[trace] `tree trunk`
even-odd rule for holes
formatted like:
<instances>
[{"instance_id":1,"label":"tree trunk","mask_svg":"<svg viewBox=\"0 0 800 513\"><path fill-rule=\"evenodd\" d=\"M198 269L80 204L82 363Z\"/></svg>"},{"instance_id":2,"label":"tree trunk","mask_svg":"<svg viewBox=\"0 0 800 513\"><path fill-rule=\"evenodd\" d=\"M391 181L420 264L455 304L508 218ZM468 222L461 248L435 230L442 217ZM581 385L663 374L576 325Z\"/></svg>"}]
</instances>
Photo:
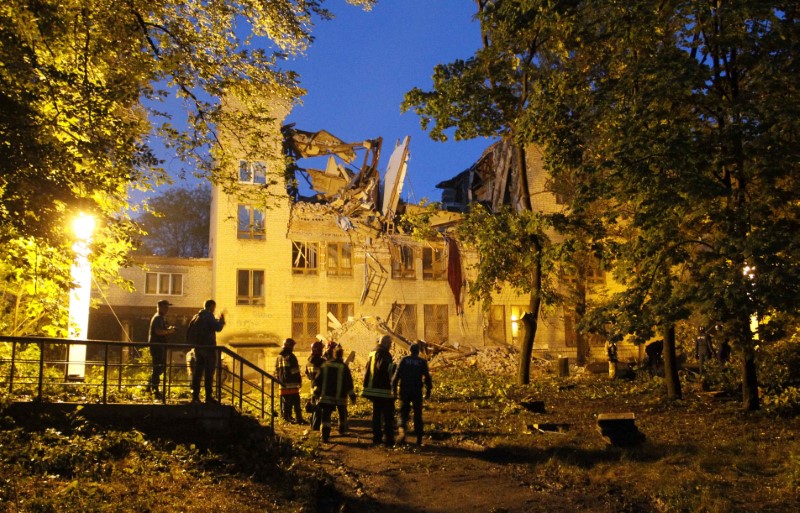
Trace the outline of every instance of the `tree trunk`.
<instances>
[{"instance_id":1,"label":"tree trunk","mask_svg":"<svg viewBox=\"0 0 800 513\"><path fill-rule=\"evenodd\" d=\"M538 326L538 320L541 304L541 288L542 284L541 275L541 248L536 244L533 245L538 254L535 267L531 277L532 283L532 287L529 306L531 312L526 312L522 317L522 322L525 329L521 344L517 383L525 385L530 383L530 365L535 336Z\"/></svg>"},{"instance_id":2,"label":"tree trunk","mask_svg":"<svg viewBox=\"0 0 800 513\"><path fill-rule=\"evenodd\" d=\"M520 349L520 359L518 369L518 373L517 384L526 385L530 383L530 367L532 356L532 352L535 335L537 328L537 323L535 315L530 312L526 312L521 319L524 330Z\"/></svg>"},{"instance_id":3,"label":"tree trunk","mask_svg":"<svg viewBox=\"0 0 800 513\"><path fill-rule=\"evenodd\" d=\"M575 313L576 353L576 362L578 366L585 366L588 353L588 340L577 328L578 324L582 321L586 311L586 274L584 266L579 265L577 275Z\"/></svg>"},{"instance_id":4,"label":"tree trunk","mask_svg":"<svg viewBox=\"0 0 800 513\"><path fill-rule=\"evenodd\" d=\"M682 395L681 387L678 374L675 339L675 328L674 324L670 324L666 329L664 335L664 345L663 352L665 375L665 381L667 389L667 396L670 400L681 399Z\"/></svg>"}]
</instances>

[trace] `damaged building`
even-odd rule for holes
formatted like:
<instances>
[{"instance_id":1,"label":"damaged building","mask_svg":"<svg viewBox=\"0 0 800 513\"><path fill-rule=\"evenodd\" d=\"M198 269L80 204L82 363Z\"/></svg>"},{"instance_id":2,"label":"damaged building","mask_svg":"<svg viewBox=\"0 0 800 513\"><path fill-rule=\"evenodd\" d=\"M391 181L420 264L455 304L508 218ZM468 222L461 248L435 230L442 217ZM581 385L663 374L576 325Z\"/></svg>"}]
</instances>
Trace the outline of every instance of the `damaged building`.
<instances>
[{"instance_id":1,"label":"damaged building","mask_svg":"<svg viewBox=\"0 0 800 513\"><path fill-rule=\"evenodd\" d=\"M239 159L231 168L242 188L272 187L269 203L260 204L212 186L210 241L210 280L192 282L192 290L144 287L159 272L158 261L151 258L147 270L127 270L137 290L135 304L152 303L166 296L183 316L176 321L186 323L190 312L202 306L199 297L213 297L226 316L226 327L218 336L218 343L227 345L268 371L281 340L290 336L299 343L298 351L303 352L318 338L335 339L363 359L381 334L390 332L399 344L420 339L438 347L461 348L516 345L522 330L519 320L527 309L528 298L508 290L498 293L489 311L467 301L466 284L474 274L477 253L450 237L421 241L406 234L395 224L406 207L400 198L409 163L410 138L396 142L385 170L377 169L384 141L379 138L348 143L325 131L305 132L290 125L280 127L284 158L261 161ZM501 142L490 147L473 167L439 184L445 209L435 222L442 226L458 221L460 211L477 200L495 208L514 199L516 178L510 150ZM576 337L571 316L560 311L542 320L534 343L534 354L541 357L576 356ZM555 195L547 191L540 153L528 151L528 169L533 203L545 211L561 208ZM96 338L146 340L146 329L137 328L149 315L140 314L137 323L127 322L128 331ZM602 341L594 340L589 348L590 358L603 359ZM605 285L605 276L598 272L597 286ZM109 312L92 313L96 320Z\"/></svg>"}]
</instances>

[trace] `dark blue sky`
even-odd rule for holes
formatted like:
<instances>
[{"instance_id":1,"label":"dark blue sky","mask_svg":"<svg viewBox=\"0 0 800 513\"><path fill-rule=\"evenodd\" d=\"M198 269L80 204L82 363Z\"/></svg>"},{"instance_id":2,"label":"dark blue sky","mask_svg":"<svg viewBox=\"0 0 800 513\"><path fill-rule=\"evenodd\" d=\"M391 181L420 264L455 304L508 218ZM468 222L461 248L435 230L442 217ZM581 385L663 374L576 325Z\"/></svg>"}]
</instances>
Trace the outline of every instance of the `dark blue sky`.
<instances>
[{"instance_id":1,"label":"dark blue sky","mask_svg":"<svg viewBox=\"0 0 800 513\"><path fill-rule=\"evenodd\" d=\"M419 119L412 111L401 115L400 107L404 94L414 87L430 90L434 65L470 57L481 43L478 23L472 20L477 7L473 0L382 0L368 13L342 0L330 0L324 4L337 16L334 20L317 23L312 32L315 40L305 56L286 62L284 67L299 72L301 84L307 91L302 103L291 112L287 120L301 130L314 131L324 129L348 143L384 137L379 168L382 176L396 142L410 134L410 158L402 199L415 203L424 198L435 201L441 198L435 184L459 173L475 162L491 141L486 140L435 142L420 128ZM183 165L156 143L154 147L165 161L166 168L177 175ZM134 201L151 194L133 194ZM187 185L178 179L176 186Z\"/></svg>"},{"instance_id":2,"label":"dark blue sky","mask_svg":"<svg viewBox=\"0 0 800 513\"><path fill-rule=\"evenodd\" d=\"M384 137L380 169L382 174L397 141L410 134L410 158L403 198L415 203L424 197L438 201L441 195L435 184L469 167L489 144L487 140L442 143L433 141L421 130L418 117L412 111L401 115L400 108L404 93L416 86L428 91L432 84L431 76L435 65L471 56L481 43L478 23L472 20L477 7L473 0L382 0L368 13L341 0L325 3L336 15L336 19L318 24L313 31L315 41L305 56L288 65L300 73L302 86L308 91L301 106L294 109L287 120L300 129L312 131L324 129L348 142Z\"/></svg>"}]
</instances>

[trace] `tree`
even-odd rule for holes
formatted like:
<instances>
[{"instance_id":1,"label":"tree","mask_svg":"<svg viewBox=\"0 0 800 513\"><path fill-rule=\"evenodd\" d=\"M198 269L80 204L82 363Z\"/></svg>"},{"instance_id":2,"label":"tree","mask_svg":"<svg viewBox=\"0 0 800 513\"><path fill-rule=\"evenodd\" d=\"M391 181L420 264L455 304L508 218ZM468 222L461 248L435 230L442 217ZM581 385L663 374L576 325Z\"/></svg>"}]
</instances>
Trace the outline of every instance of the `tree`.
<instances>
[{"instance_id":1,"label":"tree","mask_svg":"<svg viewBox=\"0 0 800 513\"><path fill-rule=\"evenodd\" d=\"M263 142L265 127L274 117L274 104L291 105L301 93L295 74L279 66L284 56L303 51L310 42L313 16L331 18L320 0L243 0L211 3L203 0L40 0L9 0L0 4L0 207L0 244L41 247L40 254L71 254L71 235L67 227L69 218L80 211L94 215L102 235L96 235L92 253L95 268L124 265L125 250L137 235L136 226L126 213L128 186L147 189L169 179L148 145L150 135L158 135L201 175L230 190L236 187L236 179L220 171L230 164L231 154L217 134L220 130L240 135L241 143L255 155L274 149ZM187 119L173 121L158 103L173 94L183 101ZM4 265L30 265L31 260L15 259L7 254L0 257ZM228 109L222 100L235 98L240 108ZM375 0L349 0L368 8ZM52 265L63 265L71 259L50 261ZM31 276L29 267L20 276Z\"/></svg>"},{"instance_id":2,"label":"tree","mask_svg":"<svg viewBox=\"0 0 800 513\"><path fill-rule=\"evenodd\" d=\"M207 186L193 189L181 188L171 188L149 200L149 211L141 215L138 220L145 234L140 252L161 256L202 258L208 256L210 220L210 190Z\"/></svg>"},{"instance_id":3,"label":"tree","mask_svg":"<svg viewBox=\"0 0 800 513\"><path fill-rule=\"evenodd\" d=\"M493 2L478 0L478 15L482 31L483 47L470 58L435 67L433 75L433 91L423 91L416 87L406 94L401 108L405 111L412 109L419 115L422 129L430 129L430 136L435 140L446 140L451 129L456 140L478 137L501 137L513 144L513 163L515 180L509 180L508 188L516 191L511 200L514 209L520 216L520 222L525 223L532 208L525 148L527 142L519 139L519 126L529 105L531 94L541 72L540 49L549 39L549 24L540 22L535 12L526 10L517 2ZM523 372L529 365L544 292L543 285L546 280L541 273L546 266L542 259L545 247L535 243L544 239L532 238L534 231L525 236L531 243L522 249L530 252L532 266L518 271L529 274L526 289L530 294L530 314L523 319L526 331L521 348L520 363L520 380L526 384L530 378ZM490 274L484 278L489 282L498 276Z\"/></svg>"},{"instance_id":4,"label":"tree","mask_svg":"<svg viewBox=\"0 0 800 513\"><path fill-rule=\"evenodd\" d=\"M797 140L800 72L795 55L800 36L796 2L722 2L688 1L616 3L587 1L574 3L574 10L559 21L561 51L554 51L523 125L526 137L544 144L555 180L563 173L578 173L582 187L572 206L577 210L600 200L614 206L603 215L604 226L618 228L616 236L606 236L605 245L616 255L617 276L628 288L596 313L596 325L608 326L614 337L630 333L645 341L658 326L669 341L675 321L697 315L708 325L717 325L743 354L743 398L746 409L758 408L754 358L757 347L749 327L749 317L792 309L800 297L798 256L800 252L800 182ZM755 266L752 279L742 271Z\"/></svg>"},{"instance_id":5,"label":"tree","mask_svg":"<svg viewBox=\"0 0 800 513\"><path fill-rule=\"evenodd\" d=\"M477 267L477 277L469 286L470 297L474 300L480 300L488 310L494 294L501 292L504 284L510 286L518 293L529 294L530 300L528 316L540 312L542 305L554 302L554 294L548 278L552 260L548 255L549 241L545 231L549 225L543 215L528 210L516 212L506 207L497 212L492 212L477 202L457 227L458 239L475 247L480 257ZM522 354L518 370L518 383L529 384L530 364L531 356L529 351L527 355ZM521 346L532 347L535 330L527 330L523 337L531 337ZM535 325L536 319L527 319L527 323Z\"/></svg>"}]
</instances>

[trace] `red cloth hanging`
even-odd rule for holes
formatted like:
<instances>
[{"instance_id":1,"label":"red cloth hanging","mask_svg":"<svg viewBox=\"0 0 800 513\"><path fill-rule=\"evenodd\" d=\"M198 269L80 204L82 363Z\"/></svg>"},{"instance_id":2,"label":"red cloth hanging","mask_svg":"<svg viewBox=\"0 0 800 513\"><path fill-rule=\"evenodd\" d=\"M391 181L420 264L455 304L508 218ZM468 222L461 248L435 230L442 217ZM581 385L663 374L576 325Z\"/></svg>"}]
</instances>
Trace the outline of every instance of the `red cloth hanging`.
<instances>
[{"instance_id":1,"label":"red cloth hanging","mask_svg":"<svg viewBox=\"0 0 800 513\"><path fill-rule=\"evenodd\" d=\"M456 239L448 238L448 264L447 268L448 280L451 290L454 296L456 308L456 314L459 315L463 313L462 296L462 289L463 285L462 270L460 252Z\"/></svg>"}]
</instances>

